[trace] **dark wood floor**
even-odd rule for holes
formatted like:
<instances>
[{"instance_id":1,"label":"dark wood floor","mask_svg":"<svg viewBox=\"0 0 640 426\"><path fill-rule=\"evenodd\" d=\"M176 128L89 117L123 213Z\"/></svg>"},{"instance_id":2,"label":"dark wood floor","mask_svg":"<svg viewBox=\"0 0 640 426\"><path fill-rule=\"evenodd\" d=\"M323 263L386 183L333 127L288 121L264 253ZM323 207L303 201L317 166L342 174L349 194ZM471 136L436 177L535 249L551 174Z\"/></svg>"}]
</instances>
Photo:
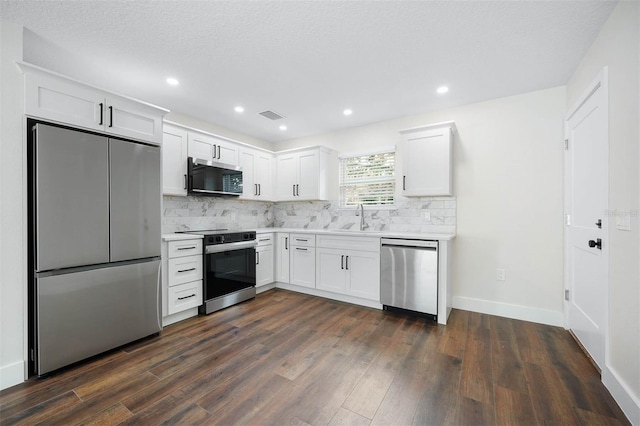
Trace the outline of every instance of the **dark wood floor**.
<instances>
[{"instance_id":1,"label":"dark wood floor","mask_svg":"<svg viewBox=\"0 0 640 426\"><path fill-rule=\"evenodd\" d=\"M161 424L339 424L430 425L629 424L599 379L598 373L564 329L456 310L445 327L423 319L341 303L281 290L270 290L253 300L204 317L194 318L165 328L160 337L143 340L40 380L35 379L0 392L0 424L117 424L146 425Z\"/></svg>"}]
</instances>

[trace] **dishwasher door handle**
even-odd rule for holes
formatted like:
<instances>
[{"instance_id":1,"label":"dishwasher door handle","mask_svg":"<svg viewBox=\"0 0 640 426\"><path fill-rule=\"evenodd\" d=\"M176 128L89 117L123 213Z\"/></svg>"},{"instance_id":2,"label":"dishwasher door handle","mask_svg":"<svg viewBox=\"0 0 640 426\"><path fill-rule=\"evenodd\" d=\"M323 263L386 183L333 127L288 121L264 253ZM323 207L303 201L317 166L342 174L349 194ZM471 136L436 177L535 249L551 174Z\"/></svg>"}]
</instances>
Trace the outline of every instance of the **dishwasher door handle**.
<instances>
[{"instance_id":1,"label":"dishwasher door handle","mask_svg":"<svg viewBox=\"0 0 640 426\"><path fill-rule=\"evenodd\" d=\"M404 247L415 248L438 249L438 241L428 240L411 240L407 239L385 238L381 238L381 247L390 246L397 246Z\"/></svg>"}]
</instances>

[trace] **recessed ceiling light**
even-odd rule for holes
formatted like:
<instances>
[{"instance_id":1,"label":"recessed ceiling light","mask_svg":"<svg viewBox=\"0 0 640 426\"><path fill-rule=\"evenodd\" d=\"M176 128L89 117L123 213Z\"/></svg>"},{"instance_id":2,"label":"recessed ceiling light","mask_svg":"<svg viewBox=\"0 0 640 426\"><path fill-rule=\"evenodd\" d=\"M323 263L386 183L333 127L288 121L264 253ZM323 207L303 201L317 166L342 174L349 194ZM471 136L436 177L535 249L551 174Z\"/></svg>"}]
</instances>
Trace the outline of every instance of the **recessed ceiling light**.
<instances>
[{"instance_id":1,"label":"recessed ceiling light","mask_svg":"<svg viewBox=\"0 0 640 426\"><path fill-rule=\"evenodd\" d=\"M448 92L449 90L450 89L446 86L442 86L438 88L437 91L438 94L444 94Z\"/></svg>"},{"instance_id":2,"label":"recessed ceiling light","mask_svg":"<svg viewBox=\"0 0 640 426\"><path fill-rule=\"evenodd\" d=\"M287 126L286 125L282 125L278 127L280 128L279 129L283 131L287 130Z\"/></svg>"},{"instance_id":3,"label":"recessed ceiling light","mask_svg":"<svg viewBox=\"0 0 640 426\"><path fill-rule=\"evenodd\" d=\"M353 111L350 109L345 109L343 112L343 114L347 116L352 115Z\"/></svg>"},{"instance_id":4,"label":"recessed ceiling light","mask_svg":"<svg viewBox=\"0 0 640 426\"><path fill-rule=\"evenodd\" d=\"M175 86L179 85L179 81L176 78L170 77L166 79L167 84L174 86Z\"/></svg>"},{"instance_id":5,"label":"recessed ceiling light","mask_svg":"<svg viewBox=\"0 0 640 426\"><path fill-rule=\"evenodd\" d=\"M244 112L244 108L241 106L237 106L233 109L237 112L240 113Z\"/></svg>"}]
</instances>

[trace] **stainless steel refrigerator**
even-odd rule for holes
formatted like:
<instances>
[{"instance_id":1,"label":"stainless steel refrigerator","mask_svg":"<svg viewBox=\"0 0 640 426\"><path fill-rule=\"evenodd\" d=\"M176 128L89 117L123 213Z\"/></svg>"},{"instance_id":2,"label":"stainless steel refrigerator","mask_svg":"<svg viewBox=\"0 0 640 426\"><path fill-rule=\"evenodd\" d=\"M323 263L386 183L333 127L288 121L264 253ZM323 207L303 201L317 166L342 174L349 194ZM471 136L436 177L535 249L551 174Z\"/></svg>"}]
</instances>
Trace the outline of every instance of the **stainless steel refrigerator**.
<instances>
[{"instance_id":1,"label":"stainless steel refrigerator","mask_svg":"<svg viewBox=\"0 0 640 426\"><path fill-rule=\"evenodd\" d=\"M160 308L161 196L161 163L159 147L38 123L32 126L30 153L31 195L30 208L31 264L34 270L30 281L31 325L31 359L34 373L40 375L152 334L161 331Z\"/></svg>"}]
</instances>

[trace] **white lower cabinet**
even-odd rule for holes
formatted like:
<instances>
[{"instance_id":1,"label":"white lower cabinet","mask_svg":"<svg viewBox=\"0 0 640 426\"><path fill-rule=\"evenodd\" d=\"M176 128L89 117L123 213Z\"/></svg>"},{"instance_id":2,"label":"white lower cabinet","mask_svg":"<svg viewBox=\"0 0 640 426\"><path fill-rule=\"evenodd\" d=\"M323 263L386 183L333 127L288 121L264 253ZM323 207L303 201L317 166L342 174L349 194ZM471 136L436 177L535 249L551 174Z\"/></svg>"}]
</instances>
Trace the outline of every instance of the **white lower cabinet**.
<instances>
[{"instance_id":1,"label":"white lower cabinet","mask_svg":"<svg viewBox=\"0 0 640 426\"><path fill-rule=\"evenodd\" d=\"M290 233L276 233L275 250L275 282L290 283Z\"/></svg>"},{"instance_id":2,"label":"white lower cabinet","mask_svg":"<svg viewBox=\"0 0 640 426\"><path fill-rule=\"evenodd\" d=\"M316 288L322 290L361 298L379 302L380 274L380 243L378 238L362 237L318 236L316 260L317 264L316 279ZM349 247L363 248L361 250L354 250Z\"/></svg>"},{"instance_id":3,"label":"white lower cabinet","mask_svg":"<svg viewBox=\"0 0 640 426\"><path fill-rule=\"evenodd\" d=\"M258 234L257 236L258 244L256 248L256 287L260 287L274 282L274 233L268 233L266 234Z\"/></svg>"},{"instance_id":4,"label":"white lower cabinet","mask_svg":"<svg viewBox=\"0 0 640 426\"><path fill-rule=\"evenodd\" d=\"M296 285L312 288L316 287L316 262L315 235L309 234L296 234L292 233L290 236L291 240L290 269L290 283Z\"/></svg>"},{"instance_id":5,"label":"white lower cabinet","mask_svg":"<svg viewBox=\"0 0 640 426\"><path fill-rule=\"evenodd\" d=\"M162 307L163 317L163 325L168 325L178 320L187 318L184 311L200 306L203 301L203 268L202 239L182 239L176 240L164 241L162 249L162 278L163 300ZM193 311L193 315L197 315L197 311Z\"/></svg>"}]
</instances>

